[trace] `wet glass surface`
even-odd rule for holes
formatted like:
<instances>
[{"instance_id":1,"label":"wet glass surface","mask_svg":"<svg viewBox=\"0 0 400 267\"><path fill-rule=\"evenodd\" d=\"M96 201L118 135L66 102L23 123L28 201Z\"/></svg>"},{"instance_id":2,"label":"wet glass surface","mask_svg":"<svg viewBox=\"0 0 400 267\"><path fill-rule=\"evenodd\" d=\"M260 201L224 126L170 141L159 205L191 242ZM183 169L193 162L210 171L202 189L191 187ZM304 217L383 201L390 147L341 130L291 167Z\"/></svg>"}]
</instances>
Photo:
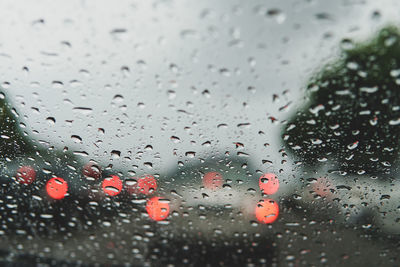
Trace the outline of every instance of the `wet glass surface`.
<instances>
[{"instance_id":1,"label":"wet glass surface","mask_svg":"<svg viewBox=\"0 0 400 267\"><path fill-rule=\"evenodd\" d=\"M0 262L8 266L390 266L398 264L400 224L399 185L400 89L400 43L399 4L395 1L292 1L153 1L90 2L86 1L20 3L12 1L1 2L0 35Z\"/></svg>"}]
</instances>

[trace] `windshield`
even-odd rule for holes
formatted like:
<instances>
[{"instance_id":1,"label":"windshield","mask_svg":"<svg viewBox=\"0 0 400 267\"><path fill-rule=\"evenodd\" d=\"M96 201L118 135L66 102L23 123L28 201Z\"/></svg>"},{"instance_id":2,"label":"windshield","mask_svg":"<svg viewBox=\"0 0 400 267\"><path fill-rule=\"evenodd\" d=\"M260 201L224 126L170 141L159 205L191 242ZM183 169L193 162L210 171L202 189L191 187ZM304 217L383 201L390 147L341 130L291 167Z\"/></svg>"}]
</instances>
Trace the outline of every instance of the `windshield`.
<instances>
[{"instance_id":1,"label":"windshield","mask_svg":"<svg viewBox=\"0 0 400 267\"><path fill-rule=\"evenodd\" d=\"M399 196L400 78L400 28L397 1L257 1L244 3L240 1L71 1L60 3L44 0L33 3L1 2L0 90L0 260L4 265L83 266L304 266L392 266L396 265L400 230Z\"/></svg>"}]
</instances>

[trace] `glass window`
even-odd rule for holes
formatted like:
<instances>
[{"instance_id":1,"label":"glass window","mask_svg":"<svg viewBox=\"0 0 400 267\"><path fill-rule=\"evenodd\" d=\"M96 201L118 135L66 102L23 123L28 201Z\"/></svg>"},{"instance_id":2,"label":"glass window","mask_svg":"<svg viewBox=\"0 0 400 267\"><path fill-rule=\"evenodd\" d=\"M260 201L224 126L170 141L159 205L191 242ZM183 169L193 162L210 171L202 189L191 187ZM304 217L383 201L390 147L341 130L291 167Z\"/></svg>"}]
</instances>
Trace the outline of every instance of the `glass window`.
<instances>
[{"instance_id":1,"label":"glass window","mask_svg":"<svg viewBox=\"0 0 400 267\"><path fill-rule=\"evenodd\" d=\"M184 266L394 266L398 263L400 224L399 164L400 112L400 30L398 1L366 1L352 0L330 1L299 0L279 1L77 1L58 2L41 0L32 2L1 1L0 6L0 245L0 262L7 266Z\"/></svg>"}]
</instances>

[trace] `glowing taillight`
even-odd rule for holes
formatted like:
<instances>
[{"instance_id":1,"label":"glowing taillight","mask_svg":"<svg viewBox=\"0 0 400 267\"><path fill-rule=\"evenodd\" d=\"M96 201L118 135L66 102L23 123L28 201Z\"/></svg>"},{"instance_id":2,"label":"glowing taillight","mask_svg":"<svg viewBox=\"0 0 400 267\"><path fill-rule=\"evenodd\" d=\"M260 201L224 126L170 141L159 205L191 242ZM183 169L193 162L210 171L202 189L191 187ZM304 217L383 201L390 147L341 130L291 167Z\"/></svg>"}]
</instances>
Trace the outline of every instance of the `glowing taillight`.
<instances>
[{"instance_id":1,"label":"glowing taillight","mask_svg":"<svg viewBox=\"0 0 400 267\"><path fill-rule=\"evenodd\" d=\"M139 178L133 178L126 182L126 188L129 193L134 194L141 194L148 195L154 192L157 188L157 182L153 175L147 175L146 176Z\"/></svg>"},{"instance_id":2,"label":"glowing taillight","mask_svg":"<svg viewBox=\"0 0 400 267\"><path fill-rule=\"evenodd\" d=\"M170 209L169 205L166 201L162 201L160 197L154 197L150 199L149 199L146 204L146 210L149 216L152 220L159 221L164 220L168 217Z\"/></svg>"},{"instance_id":3,"label":"glowing taillight","mask_svg":"<svg viewBox=\"0 0 400 267\"><path fill-rule=\"evenodd\" d=\"M115 196L119 194L121 192L122 188L122 182L120 178L116 175L111 175L111 176L104 179L102 183L102 186L104 193L110 196Z\"/></svg>"},{"instance_id":4,"label":"glowing taillight","mask_svg":"<svg viewBox=\"0 0 400 267\"><path fill-rule=\"evenodd\" d=\"M52 178L47 182L46 187L47 194L52 198L57 200L62 199L64 198L67 193L68 189L68 185L66 181L64 179L57 177L53 177L55 178Z\"/></svg>"},{"instance_id":5,"label":"glowing taillight","mask_svg":"<svg viewBox=\"0 0 400 267\"><path fill-rule=\"evenodd\" d=\"M265 199L258 202L255 210L255 214L258 221L265 224L269 224L274 222L278 217L279 213L279 207L276 201L275 201L271 199Z\"/></svg>"},{"instance_id":6,"label":"glowing taillight","mask_svg":"<svg viewBox=\"0 0 400 267\"><path fill-rule=\"evenodd\" d=\"M30 184L34 182L36 178L36 172L33 167L29 166L21 166L17 171L16 176L17 182L21 183L22 184Z\"/></svg>"},{"instance_id":7,"label":"glowing taillight","mask_svg":"<svg viewBox=\"0 0 400 267\"><path fill-rule=\"evenodd\" d=\"M265 173L267 174L263 174L259 179L259 187L261 191L265 194L270 195L274 194L278 191L279 187L279 181L276 176L275 174L271 173Z\"/></svg>"}]
</instances>

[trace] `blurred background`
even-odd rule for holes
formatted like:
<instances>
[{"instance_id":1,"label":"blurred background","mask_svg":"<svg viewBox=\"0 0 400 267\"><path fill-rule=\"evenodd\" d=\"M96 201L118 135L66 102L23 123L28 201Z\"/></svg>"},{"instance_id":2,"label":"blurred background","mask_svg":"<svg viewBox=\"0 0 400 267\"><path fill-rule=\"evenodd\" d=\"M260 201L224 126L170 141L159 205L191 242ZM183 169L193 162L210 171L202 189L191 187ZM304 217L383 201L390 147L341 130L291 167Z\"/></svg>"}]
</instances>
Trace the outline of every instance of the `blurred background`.
<instances>
[{"instance_id":1,"label":"blurred background","mask_svg":"<svg viewBox=\"0 0 400 267\"><path fill-rule=\"evenodd\" d=\"M354 48L351 44L367 42L379 35L379 31L389 25L398 25L400 10L398 1L343 0L339 1L294 0L286 1L166 1L4 1L0 2L0 84L7 102L29 139L40 147L67 152L71 155L49 165L69 175L76 197L50 205L56 213L70 212L86 218L76 206L90 204L93 199L82 200L81 165L92 160L104 169L103 175L118 173L124 182L128 176L154 175L159 183L159 189L171 207L171 221L154 223L145 216L134 216L147 200L126 198L98 201L97 208L115 209L115 213L92 213L96 227L86 234L85 223L77 220L75 232L54 230L55 239L33 234L16 237L3 230L5 250L2 260L11 266L22 255L24 265L39 264L56 265L155 266L174 265L301 266L373 264L381 266L396 266L399 228L396 171L359 172L359 166L350 165L346 173L328 171L337 162L343 162L338 152L324 165L324 149L301 154L291 151L296 144L289 144L284 137L289 123L299 123L295 137L310 130L299 118L299 111L307 111L312 81L324 88L324 80L312 80L328 66L347 59L342 52ZM258 200L267 198L279 202L280 219L271 224L256 223L253 212L236 213L244 206L255 206ZM216 193L200 187L202 177L209 172L220 172L234 193ZM279 190L273 197L260 193L259 178L266 173L274 173L279 179ZM25 220L19 211L1 214L2 224L13 224L14 219L20 218L25 228L38 229L34 222ZM212 209L218 201L233 208L233 213L222 215ZM102 243L112 251L110 256L92 242L97 238L115 243ZM10 199L25 202L12 191L3 191L3 204ZM389 139L393 129L382 126L387 132L373 140ZM397 94L393 93L389 111L397 111ZM227 226L220 239L218 229L232 218L237 218ZM359 89L359 84L344 83L343 90ZM199 236L198 232L218 236L211 241ZM394 54L393 70L398 70L399 54ZM115 216L130 218L124 227ZM382 99L378 97L370 105L378 109ZM32 207L28 205L22 209L28 215ZM323 122L315 127L317 131L326 127ZM206 228L202 220L204 213L209 224ZM396 87L383 88L387 92L395 92ZM45 157L38 165L41 170L46 163ZM4 166L4 179L11 175ZM212 255L225 255L211 262ZM115 245L124 238L124 248ZM237 190L230 182L243 185ZM137 226L146 233L138 236ZM380 57L378 49L370 55ZM48 208L41 204L38 213ZM397 159L397 147L391 156ZM62 168L73 161L72 168ZM137 210L128 205L142 205ZM251 248L260 242L259 250ZM84 244L82 248L75 249L76 244ZM394 126L398 117L391 117ZM356 129L344 127L344 132ZM200 208L200 214L191 211ZM346 76L338 71L339 78ZM321 164L309 164L319 160Z\"/></svg>"}]
</instances>

